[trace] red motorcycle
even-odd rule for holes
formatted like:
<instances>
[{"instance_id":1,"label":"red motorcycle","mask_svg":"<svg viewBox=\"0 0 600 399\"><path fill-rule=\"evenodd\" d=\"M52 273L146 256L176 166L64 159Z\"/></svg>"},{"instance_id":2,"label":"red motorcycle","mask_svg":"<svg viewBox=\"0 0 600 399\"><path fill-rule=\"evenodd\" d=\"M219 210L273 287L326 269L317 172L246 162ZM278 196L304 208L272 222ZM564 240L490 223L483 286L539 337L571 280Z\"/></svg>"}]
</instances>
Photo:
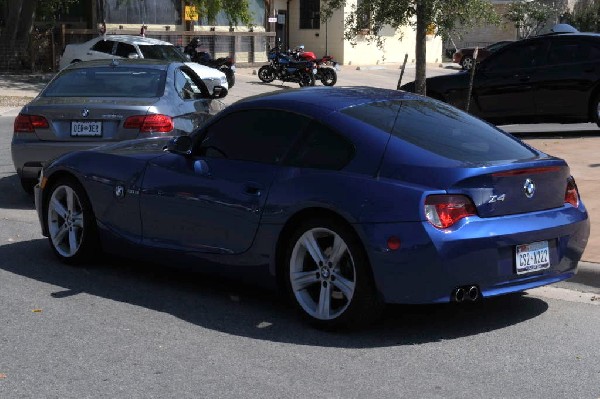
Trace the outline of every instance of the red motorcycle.
<instances>
[{"instance_id":1,"label":"red motorcycle","mask_svg":"<svg viewBox=\"0 0 600 399\"><path fill-rule=\"evenodd\" d=\"M336 70L339 68L337 62L333 61L333 57L326 55L318 60L313 51L305 51L303 45L297 47L289 54L298 60L309 61L315 63L317 71L314 78L321 81L326 86L333 86L337 81L337 74Z\"/></svg>"}]
</instances>

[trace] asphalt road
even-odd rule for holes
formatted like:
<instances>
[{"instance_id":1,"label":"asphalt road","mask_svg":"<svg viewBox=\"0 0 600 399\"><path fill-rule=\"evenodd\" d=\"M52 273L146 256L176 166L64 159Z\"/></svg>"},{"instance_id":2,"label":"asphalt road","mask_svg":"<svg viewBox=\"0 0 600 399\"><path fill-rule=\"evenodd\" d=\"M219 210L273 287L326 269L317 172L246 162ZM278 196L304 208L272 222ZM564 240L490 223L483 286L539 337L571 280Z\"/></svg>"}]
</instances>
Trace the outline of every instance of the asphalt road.
<instances>
[{"instance_id":1,"label":"asphalt road","mask_svg":"<svg viewBox=\"0 0 600 399\"><path fill-rule=\"evenodd\" d=\"M1 116L0 129L0 398L249 398L253 397L442 398L482 397L489 398L600 398L600 301L597 268L586 266L587 277L556 287L486 301L473 306L389 306L382 321L366 330L346 333L324 333L304 325L277 293L259 289L255 286L195 272L111 258L81 268L69 267L56 261L40 231L31 198L21 191L9 156L13 116Z\"/></svg>"}]
</instances>

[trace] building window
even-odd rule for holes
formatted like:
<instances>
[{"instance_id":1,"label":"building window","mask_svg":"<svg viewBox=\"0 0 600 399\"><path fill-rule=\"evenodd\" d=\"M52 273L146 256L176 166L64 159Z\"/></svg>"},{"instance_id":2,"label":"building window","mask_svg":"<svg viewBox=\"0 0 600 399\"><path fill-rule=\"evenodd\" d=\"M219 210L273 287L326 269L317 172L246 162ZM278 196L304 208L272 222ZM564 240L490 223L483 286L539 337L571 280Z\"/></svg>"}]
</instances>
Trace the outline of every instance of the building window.
<instances>
[{"instance_id":1,"label":"building window","mask_svg":"<svg viewBox=\"0 0 600 399\"><path fill-rule=\"evenodd\" d=\"M300 29L320 29L320 0L300 0Z\"/></svg>"},{"instance_id":2,"label":"building window","mask_svg":"<svg viewBox=\"0 0 600 399\"><path fill-rule=\"evenodd\" d=\"M357 0L357 27L362 34L367 34L371 33L372 25L372 11L370 6L372 2L363 0Z\"/></svg>"}]
</instances>

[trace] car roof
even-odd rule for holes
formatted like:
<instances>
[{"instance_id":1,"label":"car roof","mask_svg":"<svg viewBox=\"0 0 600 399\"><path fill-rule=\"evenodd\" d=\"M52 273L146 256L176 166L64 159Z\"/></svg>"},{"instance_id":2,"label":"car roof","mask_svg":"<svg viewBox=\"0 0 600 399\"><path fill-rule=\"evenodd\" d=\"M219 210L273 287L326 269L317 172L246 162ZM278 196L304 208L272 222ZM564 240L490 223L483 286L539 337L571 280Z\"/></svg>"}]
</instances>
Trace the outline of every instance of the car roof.
<instances>
[{"instance_id":1,"label":"car roof","mask_svg":"<svg viewBox=\"0 0 600 399\"><path fill-rule=\"evenodd\" d=\"M360 86L355 87L310 87L267 93L245 98L235 103L236 107L268 107L279 108L286 103L286 108L291 103L309 105L321 109L326 109L330 111L335 111L357 105L379 101L408 99L410 100L427 98L403 91Z\"/></svg>"},{"instance_id":2,"label":"car roof","mask_svg":"<svg viewBox=\"0 0 600 399\"><path fill-rule=\"evenodd\" d=\"M145 37L141 36L129 35L107 35L103 37L107 40L110 40L122 42L130 44L141 45L167 45L172 46L172 43L152 38Z\"/></svg>"},{"instance_id":3,"label":"car roof","mask_svg":"<svg viewBox=\"0 0 600 399\"><path fill-rule=\"evenodd\" d=\"M548 33L528 38L523 40L529 40L545 38L550 37L587 37L600 38L600 34L599 33L587 32L552 32Z\"/></svg>"},{"instance_id":4,"label":"car roof","mask_svg":"<svg viewBox=\"0 0 600 399\"><path fill-rule=\"evenodd\" d=\"M85 61L74 63L68 66L69 70L96 67L106 67L111 66L115 67L124 66L130 66L145 67L157 69L167 69L170 64L178 64L185 65L181 62L156 59L127 59L119 58L117 59L104 59Z\"/></svg>"}]
</instances>

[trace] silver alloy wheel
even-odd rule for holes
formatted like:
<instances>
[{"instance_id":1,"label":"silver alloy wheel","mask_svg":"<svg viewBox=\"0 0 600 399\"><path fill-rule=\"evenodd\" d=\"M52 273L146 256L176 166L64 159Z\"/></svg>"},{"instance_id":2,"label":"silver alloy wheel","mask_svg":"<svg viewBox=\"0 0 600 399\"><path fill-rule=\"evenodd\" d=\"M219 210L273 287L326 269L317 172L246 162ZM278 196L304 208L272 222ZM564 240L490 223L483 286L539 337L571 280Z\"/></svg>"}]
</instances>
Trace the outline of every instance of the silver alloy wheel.
<instances>
[{"instance_id":1,"label":"silver alloy wheel","mask_svg":"<svg viewBox=\"0 0 600 399\"><path fill-rule=\"evenodd\" d=\"M48 209L47 216L49 233L52 244L56 250L61 256L69 258L77 254L82 242L84 229L82 203L73 188L67 185L62 185L55 188L48 203Z\"/></svg>"},{"instance_id":2,"label":"silver alloy wheel","mask_svg":"<svg viewBox=\"0 0 600 399\"><path fill-rule=\"evenodd\" d=\"M473 67L473 59L469 57L467 57L462 61L462 65L464 69L469 70Z\"/></svg>"},{"instance_id":3,"label":"silver alloy wheel","mask_svg":"<svg viewBox=\"0 0 600 399\"><path fill-rule=\"evenodd\" d=\"M298 303L309 316L322 320L329 320L337 318L347 309L352 300L356 284L356 272L354 261L345 241L335 231L320 227L310 229L300 236L294 246L290 260L290 281L293 292Z\"/></svg>"}]
</instances>

